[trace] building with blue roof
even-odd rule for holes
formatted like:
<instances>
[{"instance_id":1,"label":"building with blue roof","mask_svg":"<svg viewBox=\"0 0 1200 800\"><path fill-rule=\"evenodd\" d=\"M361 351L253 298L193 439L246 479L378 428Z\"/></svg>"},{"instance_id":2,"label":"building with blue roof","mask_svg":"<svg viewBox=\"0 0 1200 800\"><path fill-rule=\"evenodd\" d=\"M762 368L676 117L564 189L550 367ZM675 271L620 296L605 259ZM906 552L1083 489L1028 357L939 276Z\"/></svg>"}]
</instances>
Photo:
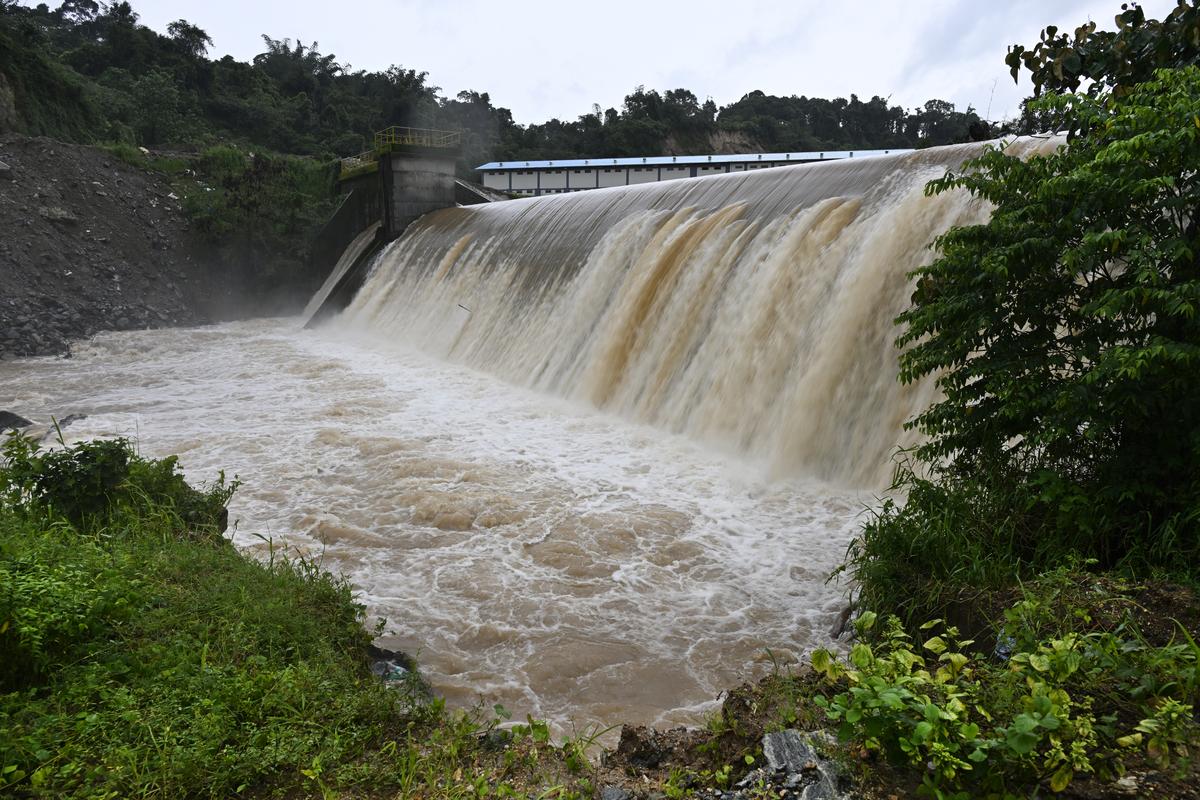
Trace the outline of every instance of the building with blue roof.
<instances>
[{"instance_id":1,"label":"building with blue roof","mask_svg":"<svg viewBox=\"0 0 1200 800\"><path fill-rule=\"evenodd\" d=\"M854 158L863 158L911 152L905 149L886 150L826 151L724 155L666 156L490 162L477 167L485 187L517 195L536 196L728 173Z\"/></svg>"}]
</instances>

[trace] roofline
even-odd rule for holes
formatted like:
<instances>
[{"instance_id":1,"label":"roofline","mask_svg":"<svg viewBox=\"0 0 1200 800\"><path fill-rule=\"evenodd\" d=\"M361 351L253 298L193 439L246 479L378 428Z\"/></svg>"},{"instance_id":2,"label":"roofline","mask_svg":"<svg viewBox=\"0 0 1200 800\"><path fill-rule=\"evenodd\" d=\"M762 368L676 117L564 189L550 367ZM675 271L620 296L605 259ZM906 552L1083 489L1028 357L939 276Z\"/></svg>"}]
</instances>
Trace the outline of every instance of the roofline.
<instances>
[{"instance_id":1,"label":"roofline","mask_svg":"<svg viewBox=\"0 0 1200 800\"><path fill-rule=\"evenodd\" d=\"M815 151L784 153L718 154L708 155L629 157L519 161L489 162L474 168L480 171L493 171L562 168L583 168L635 166L667 166L696 165L714 163L756 163L761 161L804 163L851 158L873 157L914 152L910 147L882 150L861 150Z\"/></svg>"}]
</instances>

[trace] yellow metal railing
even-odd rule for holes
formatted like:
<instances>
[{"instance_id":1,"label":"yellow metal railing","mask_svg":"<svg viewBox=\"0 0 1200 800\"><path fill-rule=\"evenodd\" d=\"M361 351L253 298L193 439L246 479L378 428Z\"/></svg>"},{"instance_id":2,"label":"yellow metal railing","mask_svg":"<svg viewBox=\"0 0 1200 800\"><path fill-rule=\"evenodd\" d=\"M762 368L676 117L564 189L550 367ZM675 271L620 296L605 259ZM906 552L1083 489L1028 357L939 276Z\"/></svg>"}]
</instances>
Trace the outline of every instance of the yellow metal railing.
<instances>
[{"instance_id":1,"label":"yellow metal railing","mask_svg":"<svg viewBox=\"0 0 1200 800\"><path fill-rule=\"evenodd\" d=\"M375 170L378 166L378 153L374 150L369 150L354 156L341 159L340 177L344 179L350 177Z\"/></svg>"},{"instance_id":2,"label":"yellow metal railing","mask_svg":"<svg viewBox=\"0 0 1200 800\"><path fill-rule=\"evenodd\" d=\"M374 134L374 148L354 156L341 159L339 178L343 180L377 170L380 155L397 145L436 148L451 148L459 146L461 142L461 132L393 126Z\"/></svg>"},{"instance_id":3,"label":"yellow metal railing","mask_svg":"<svg viewBox=\"0 0 1200 800\"><path fill-rule=\"evenodd\" d=\"M399 145L444 148L457 147L461 142L461 132L414 128L397 126L392 126L375 134L374 139L376 151L382 150L391 145Z\"/></svg>"}]
</instances>

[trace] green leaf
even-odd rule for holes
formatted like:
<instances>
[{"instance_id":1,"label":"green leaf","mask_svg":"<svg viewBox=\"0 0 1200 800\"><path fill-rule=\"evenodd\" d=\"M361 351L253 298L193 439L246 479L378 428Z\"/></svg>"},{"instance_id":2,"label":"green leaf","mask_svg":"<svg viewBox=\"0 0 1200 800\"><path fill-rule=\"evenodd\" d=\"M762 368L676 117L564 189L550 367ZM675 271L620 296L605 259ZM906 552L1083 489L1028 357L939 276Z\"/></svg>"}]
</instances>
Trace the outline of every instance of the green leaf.
<instances>
[{"instance_id":1,"label":"green leaf","mask_svg":"<svg viewBox=\"0 0 1200 800\"><path fill-rule=\"evenodd\" d=\"M850 659L851 663L860 670L864 670L871 666L874 660L873 654L870 646L862 643L858 643L851 649Z\"/></svg>"},{"instance_id":2,"label":"green leaf","mask_svg":"<svg viewBox=\"0 0 1200 800\"><path fill-rule=\"evenodd\" d=\"M1062 792L1069 784L1073 778L1074 772L1071 765L1068 763L1063 765L1051 776L1050 783L1050 787L1053 792Z\"/></svg>"}]
</instances>

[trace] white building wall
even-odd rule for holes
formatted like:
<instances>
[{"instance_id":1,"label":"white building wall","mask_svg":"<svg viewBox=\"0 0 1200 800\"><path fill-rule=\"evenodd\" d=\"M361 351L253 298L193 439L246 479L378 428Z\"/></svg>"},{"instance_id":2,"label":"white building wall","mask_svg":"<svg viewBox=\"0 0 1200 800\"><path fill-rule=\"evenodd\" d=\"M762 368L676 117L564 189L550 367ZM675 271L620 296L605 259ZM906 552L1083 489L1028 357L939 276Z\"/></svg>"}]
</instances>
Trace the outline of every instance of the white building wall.
<instances>
[{"instance_id":1,"label":"white building wall","mask_svg":"<svg viewBox=\"0 0 1200 800\"><path fill-rule=\"evenodd\" d=\"M626 185L626 168L622 167L599 167L599 180L601 188Z\"/></svg>"},{"instance_id":2,"label":"white building wall","mask_svg":"<svg viewBox=\"0 0 1200 800\"><path fill-rule=\"evenodd\" d=\"M571 190L594 188L596 187L596 180L595 169L590 168L570 169L569 174L570 186Z\"/></svg>"},{"instance_id":3,"label":"white building wall","mask_svg":"<svg viewBox=\"0 0 1200 800\"><path fill-rule=\"evenodd\" d=\"M517 170L512 173L512 189L515 191L533 191L537 185L537 177L533 170Z\"/></svg>"},{"instance_id":4,"label":"white building wall","mask_svg":"<svg viewBox=\"0 0 1200 800\"><path fill-rule=\"evenodd\" d=\"M556 168L541 170L541 191L562 189L566 188L566 177L563 169Z\"/></svg>"},{"instance_id":5,"label":"white building wall","mask_svg":"<svg viewBox=\"0 0 1200 800\"><path fill-rule=\"evenodd\" d=\"M629 167L629 185L653 182L658 181L658 168L653 166L648 166L644 167Z\"/></svg>"},{"instance_id":6,"label":"white building wall","mask_svg":"<svg viewBox=\"0 0 1200 800\"><path fill-rule=\"evenodd\" d=\"M663 166L661 169L661 179L665 181L674 179L690 177L691 172L689 167L671 167Z\"/></svg>"},{"instance_id":7,"label":"white building wall","mask_svg":"<svg viewBox=\"0 0 1200 800\"><path fill-rule=\"evenodd\" d=\"M509 186L509 173L506 171L490 171L483 174L483 185L488 188L504 191L507 191Z\"/></svg>"}]
</instances>

